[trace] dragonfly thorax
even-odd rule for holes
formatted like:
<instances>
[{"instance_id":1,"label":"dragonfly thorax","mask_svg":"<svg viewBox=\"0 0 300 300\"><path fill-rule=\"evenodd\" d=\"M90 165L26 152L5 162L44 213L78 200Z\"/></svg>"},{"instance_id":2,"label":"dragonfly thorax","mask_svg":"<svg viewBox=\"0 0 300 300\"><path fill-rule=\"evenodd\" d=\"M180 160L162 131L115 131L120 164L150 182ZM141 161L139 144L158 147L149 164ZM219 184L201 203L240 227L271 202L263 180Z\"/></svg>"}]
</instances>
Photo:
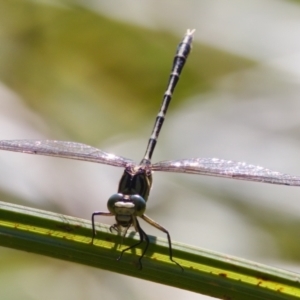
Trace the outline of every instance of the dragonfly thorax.
<instances>
[{"instance_id":1,"label":"dragonfly thorax","mask_svg":"<svg viewBox=\"0 0 300 300\"><path fill-rule=\"evenodd\" d=\"M151 169L146 165L138 166L134 166L130 165L125 168L123 175L120 180L118 189L118 193L125 195L139 195L146 201L147 201L152 183Z\"/></svg>"}]
</instances>

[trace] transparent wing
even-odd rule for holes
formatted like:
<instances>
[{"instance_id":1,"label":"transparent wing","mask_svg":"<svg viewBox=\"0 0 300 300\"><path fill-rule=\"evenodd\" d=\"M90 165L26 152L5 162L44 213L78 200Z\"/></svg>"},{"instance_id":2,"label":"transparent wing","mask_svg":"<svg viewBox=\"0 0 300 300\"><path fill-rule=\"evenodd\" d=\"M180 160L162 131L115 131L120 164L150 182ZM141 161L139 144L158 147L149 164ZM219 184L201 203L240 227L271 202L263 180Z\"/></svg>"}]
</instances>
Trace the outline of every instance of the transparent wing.
<instances>
[{"instance_id":1,"label":"transparent wing","mask_svg":"<svg viewBox=\"0 0 300 300\"><path fill-rule=\"evenodd\" d=\"M136 165L132 160L111 154L90 146L84 144L73 142L62 141L52 140L2 140L0 143L0 149L5 150L25 153L59 157L93 162L111 165L113 166L124 167L128 164Z\"/></svg>"},{"instance_id":2,"label":"transparent wing","mask_svg":"<svg viewBox=\"0 0 300 300\"><path fill-rule=\"evenodd\" d=\"M152 170L155 171L176 172L212 176L229 178L249 181L253 181L283 185L300 186L300 176L293 176L270 170L262 167L244 163L245 162L238 162L225 160L214 158L195 158L191 159L185 159L159 162L152 165Z\"/></svg>"}]
</instances>

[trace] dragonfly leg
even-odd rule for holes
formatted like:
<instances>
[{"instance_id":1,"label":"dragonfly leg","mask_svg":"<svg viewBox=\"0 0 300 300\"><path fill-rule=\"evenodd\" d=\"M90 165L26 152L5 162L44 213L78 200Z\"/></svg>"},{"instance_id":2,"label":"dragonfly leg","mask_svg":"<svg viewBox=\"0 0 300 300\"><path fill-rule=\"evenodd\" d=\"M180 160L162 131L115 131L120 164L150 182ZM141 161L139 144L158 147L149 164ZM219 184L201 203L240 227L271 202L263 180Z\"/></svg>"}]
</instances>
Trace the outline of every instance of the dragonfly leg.
<instances>
[{"instance_id":1,"label":"dragonfly leg","mask_svg":"<svg viewBox=\"0 0 300 300\"><path fill-rule=\"evenodd\" d=\"M140 241L131 246L124 249L121 253L117 260L120 260L122 257L125 251L127 251L136 247L141 244L145 239L146 242L146 246L143 251L138 261L139 263L139 269L142 269L142 265L141 261L147 250L149 245L149 239L147 235L140 226L140 225L136 217L134 217L133 220L133 225L135 229L139 234L140 238Z\"/></svg>"},{"instance_id":2,"label":"dragonfly leg","mask_svg":"<svg viewBox=\"0 0 300 300\"><path fill-rule=\"evenodd\" d=\"M111 226L110 227L109 229L111 233L114 231L118 233L119 235L121 232L121 226L117 224L115 224ZM130 226L126 228L125 229L123 232L122 236L122 240L121 245L123 244L123 240L127 233L130 227Z\"/></svg>"},{"instance_id":3,"label":"dragonfly leg","mask_svg":"<svg viewBox=\"0 0 300 300\"><path fill-rule=\"evenodd\" d=\"M92 214L92 234L93 232L92 237L92 244L93 244L95 236L96 236L95 221L95 216L101 216L99 215L106 216L113 216L113 214L109 212L103 212L97 211Z\"/></svg>"},{"instance_id":4,"label":"dragonfly leg","mask_svg":"<svg viewBox=\"0 0 300 300\"><path fill-rule=\"evenodd\" d=\"M117 225L118 224L113 224L115 225L111 225L109 229L112 234L113 230L118 233L119 233L120 230L119 229Z\"/></svg>"},{"instance_id":5,"label":"dragonfly leg","mask_svg":"<svg viewBox=\"0 0 300 300\"><path fill-rule=\"evenodd\" d=\"M184 270L181 265L174 260L173 257L172 247L170 234L169 234L168 230L167 230L159 224L144 214L140 217L149 224L160 230L166 234L167 236L169 248L169 257L171 261L181 268L182 272Z\"/></svg>"}]
</instances>

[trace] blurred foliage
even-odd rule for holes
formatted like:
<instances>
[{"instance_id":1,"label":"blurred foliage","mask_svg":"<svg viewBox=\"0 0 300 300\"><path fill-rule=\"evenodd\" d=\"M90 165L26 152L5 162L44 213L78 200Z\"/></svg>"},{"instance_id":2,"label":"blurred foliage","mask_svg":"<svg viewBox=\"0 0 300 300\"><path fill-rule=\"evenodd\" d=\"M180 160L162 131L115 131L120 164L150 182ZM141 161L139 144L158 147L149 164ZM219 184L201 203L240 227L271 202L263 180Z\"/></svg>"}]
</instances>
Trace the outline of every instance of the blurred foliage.
<instances>
[{"instance_id":1,"label":"blurred foliage","mask_svg":"<svg viewBox=\"0 0 300 300\"><path fill-rule=\"evenodd\" d=\"M279 211L277 206L274 207L270 206L261 205L258 207L257 205L253 205L251 201L241 201L241 198L235 195L231 192L229 190L221 189L221 194L219 189L206 188L203 186L199 187L199 185L187 180L184 183L185 188L192 190L196 190L199 188L199 192L203 196L223 205L230 207L239 215L255 230L255 228L263 232L271 237L276 246L276 250L279 257L284 261L289 262L292 264L300 261L299 243L297 238L300 221L298 216L285 213L286 212ZM255 250L260 252L260 257L269 257L268 248L263 246ZM256 238L260 239L259 234ZM257 241L257 245L261 242Z\"/></svg>"},{"instance_id":2,"label":"blurred foliage","mask_svg":"<svg viewBox=\"0 0 300 300\"><path fill-rule=\"evenodd\" d=\"M229 207L234 207L235 211L242 215L251 226L271 235L272 239L276 244L276 248L279 254L279 258L284 261L292 263L298 263L300 260L299 243L297 238L295 238L298 234L298 229L300 225L299 217L289 215L280 212L272 207L254 207L251 203L243 202L239 198L235 198L230 195L224 195L225 197L219 200L223 203L225 198L225 202ZM262 246L260 250L261 253L261 257L269 257L268 253Z\"/></svg>"},{"instance_id":3,"label":"blurred foliage","mask_svg":"<svg viewBox=\"0 0 300 300\"><path fill-rule=\"evenodd\" d=\"M53 6L20 0L0 1L0 80L22 96L29 106L43 116L53 128L59 128L63 137L91 144L122 130L133 131L135 126L148 117L152 119L157 110L165 88L174 53L181 37L175 37L166 32L156 32L106 18L86 9L74 6ZM193 51L183 72L184 77L175 93L176 100L172 104L172 108L189 96L210 89L214 81L225 74L250 66L253 62L207 46L194 43ZM182 36L187 29L183 27Z\"/></svg>"}]
</instances>

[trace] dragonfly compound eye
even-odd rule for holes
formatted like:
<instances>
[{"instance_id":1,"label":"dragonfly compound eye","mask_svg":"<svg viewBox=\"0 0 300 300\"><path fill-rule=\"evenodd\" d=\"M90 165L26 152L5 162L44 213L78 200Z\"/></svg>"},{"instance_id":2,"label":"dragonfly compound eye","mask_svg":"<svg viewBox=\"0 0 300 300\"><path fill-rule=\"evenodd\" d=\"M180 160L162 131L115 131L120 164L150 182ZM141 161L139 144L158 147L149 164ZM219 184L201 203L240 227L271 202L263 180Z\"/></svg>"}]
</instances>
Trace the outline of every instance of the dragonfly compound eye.
<instances>
[{"instance_id":1,"label":"dragonfly compound eye","mask_svg":"<svg viewBox=\"0 0 300 300\"><path fill-rule=\"evenodd\" d=\"M138 216L142 216L144 214L146 207L146 201L140 195L136 194L137 195L131 195L130 197L130 201L134 204L135 208L135 215Z\"/></svg>"},{"instance_id":2,"label":"dragonfly compound eye","mask_svg":"<svg viewBox=\"0 0 300 300\"><path fill-rule=\"evenodd\" d=\"M116 214L115 208L115 204L118 202L123 201L124 197L124 195L120 193L119 193L112 195L108 200L107 205L108 209L112 214Z\"/></svg>"}]
</instances>

